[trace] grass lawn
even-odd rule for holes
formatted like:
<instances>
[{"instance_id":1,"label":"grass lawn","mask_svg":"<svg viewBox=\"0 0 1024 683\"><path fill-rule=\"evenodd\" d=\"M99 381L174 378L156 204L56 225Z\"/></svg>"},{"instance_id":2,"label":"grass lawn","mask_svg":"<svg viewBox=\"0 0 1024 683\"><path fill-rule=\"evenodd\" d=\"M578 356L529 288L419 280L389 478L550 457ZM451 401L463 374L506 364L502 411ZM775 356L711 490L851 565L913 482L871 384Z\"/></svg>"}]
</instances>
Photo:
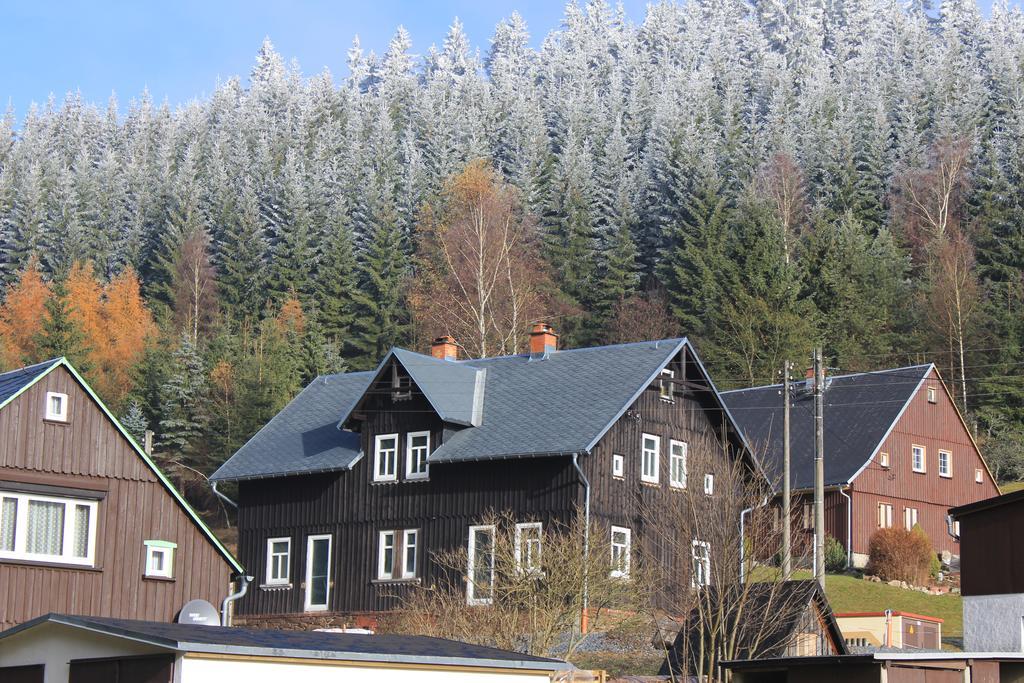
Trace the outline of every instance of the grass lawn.
<instances>
[{"instance_id":1,"label":"grass lawn","mask_svg":"<svg viewBox=\"0 0 1024 683\"><path fill-rule=\"evenodd\" d=\"M1001 494L1005 494L1010 493L1024 489L1024 481L1020 482L1012 482L1004 484L999 487Z\"/></svg>"}]
</instances>

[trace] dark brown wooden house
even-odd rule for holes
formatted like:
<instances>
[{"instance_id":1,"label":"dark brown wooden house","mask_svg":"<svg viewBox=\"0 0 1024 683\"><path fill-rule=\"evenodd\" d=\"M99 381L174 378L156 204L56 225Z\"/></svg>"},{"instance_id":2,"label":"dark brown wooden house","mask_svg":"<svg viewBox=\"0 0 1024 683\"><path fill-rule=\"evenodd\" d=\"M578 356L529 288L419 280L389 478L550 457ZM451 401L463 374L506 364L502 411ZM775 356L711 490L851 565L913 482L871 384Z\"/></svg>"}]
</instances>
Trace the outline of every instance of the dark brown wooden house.
<instances>
[{"instance_id":1,"label":"dark brown wooden house","mask_svg":"<svg viewBox=\"0 0 1024 683\"><path fill-rule=\"evenodd\" d=\"M869 538L881 527L921 525L937 551L960 555L959 542L947 532L947 509L997 495L998 488L957 407L933 364L909 367L828 378L824 392L825 533L839 540L847 550L854 566L863 567L867 560ZM777 491L781 488L783 441L783 402L780 384L721 393ZM811 542L813 518L812 508L814 440L812 396L809 383L796 385L791 404L791 486L798 499L793 503L795 542Z\"/></svg>"},{"instance_id":2,"label":"dark brown wooden house","mask_svg":"<svg viewBox=\"0 0 1024 683\"><path fill-rule=\"evenodd\" d=\"M228 593L231 577L242 569L64 358L0 374L0 627L6 628L49 612L168 621L191 599L204 599L217 605Z\"/></svg>"},{"instance_id":3,"label":"dark brown wooden house","mask_svg":"<svg viewBox=\"0 0 1024 683\"><path fill-rule=\"evenodd\" d=\"M318 377L212 476L214 482L237 481L241 559L259 579L238 607L241 615L353 614L390 609L405 585L434 580L437 570L429 557L437 550L464 546L472 557L467 584L467 601L486 602L493 528L479 525L487 511L514 513L524 554L549 524L570 522L577 509L585 510L589 492L589 520L609 532L613 548L610 571L628 574L631 555L643 535L641 507L678 492L714 497L715 471L748 453L706 372L686 338L572 350L557 350L555 333L541 324L531 334L532 353L458 362L452 339L437 340L430 356L394 348L374 371ZM714 457L698 466L688 457L690 444L713 444ZM690 586L688 556L678 577L673 585Z\"/></svg>"}]
</instances>

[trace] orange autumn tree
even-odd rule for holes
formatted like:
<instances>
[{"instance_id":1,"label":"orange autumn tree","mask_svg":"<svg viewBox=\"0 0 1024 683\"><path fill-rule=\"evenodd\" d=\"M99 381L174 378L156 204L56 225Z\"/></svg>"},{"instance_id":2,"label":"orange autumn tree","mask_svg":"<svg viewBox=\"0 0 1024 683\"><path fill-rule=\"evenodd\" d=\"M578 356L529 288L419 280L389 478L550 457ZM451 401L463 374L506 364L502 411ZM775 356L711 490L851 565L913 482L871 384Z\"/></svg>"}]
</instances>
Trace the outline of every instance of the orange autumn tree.
<instances>
[{"instance_id":1,"label":"orange autumn tree","mask_svg":"<svg viewBox=\"0 0 1024 683\"><path fill-rule=\"evenodd\" d=\"M7 288L3 303L0 307L0 362L4 369L12 369L28 363L45 360L39 357L38 339L42 331L42 324L45 317L45 304L50 295L50 287L43 279L38 267L38 261L33 257L19 276L18 280Z\"/></svg>"},{"instance_id":2,"label":"orange autumn tree","mask_svg":"<svg viewBox=\"0 0 1024 683\"><path fill-rule=\"evenodd\" d=\"M131 267L127 267L104 287L104 297L102 311L104 343L93 343L96 365L102 372L101 392L115 405L119 405L133 387L132 370L142 359L147 347L157 337L157 327L142 297L139 278Z\"/></svg>"}]
</instances>

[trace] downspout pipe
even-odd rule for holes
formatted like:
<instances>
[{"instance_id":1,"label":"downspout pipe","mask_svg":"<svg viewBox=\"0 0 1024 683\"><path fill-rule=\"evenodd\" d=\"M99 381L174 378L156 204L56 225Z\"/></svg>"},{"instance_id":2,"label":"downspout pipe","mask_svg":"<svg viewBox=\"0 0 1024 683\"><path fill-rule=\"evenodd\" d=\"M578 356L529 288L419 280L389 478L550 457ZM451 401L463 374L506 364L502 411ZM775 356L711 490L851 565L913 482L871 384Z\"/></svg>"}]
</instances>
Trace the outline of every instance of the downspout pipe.
<instances>
[{"instance_id":1,"label":"downspout pipe","mask_svg":"<svg viewBox=\"0 0 1024 683\"><path fill-rule=\"evenodd\" d=\"M246 594L249 586L254 577L243 574L238 576L240 587L236 593L228 595L222 602L221 617L221 625L228 628L231 624L229 607L231 603L240 599Z\"/></svg>"},{"instance_id":2,"label":"downspout pipe","mask_svg":"<svg viewBox=\"0 0 1024 683\"><path fill-rule=\"evenodd\" d=\"M579 464L578 459L579 453L573 453L572 458L573 465L579 474L582 483L584 487L584 531L583 550L585 567L589 562L590 509L591 484ZM584 572L584 576L582 601L583 611L581 618L581 633L586 634L588 630L588 572Z\"/></svg>"},{"instance_id":3,"label":"downspout pipe","mask_svg":"<svg viewBox=\"0 0 1024 683\"><path fill-rule=\"evenodd\" d=\"M847 500L846 539L847 563L847 569L852 569L852 499L845 491L843 487L839 487L839 493Z\"/></svg>"},{"instance_id":4,"label":"downspout pipe","mask_svg":"<svg viewBox=\"0 0 1024 683\"><path fill-rule=\"evenodd\" d=\"M753 511L756 507L762 507L768 504L769 500L767 495L760 503L742 510L740 515L739 526L739 559L740 565L739 570L740 584L745 583L746 578L745 555L745 516Z\"/></svg>"},{"instance_id":5,"label":"downspout pipe","mask_svg":"<svg viewBox=\"0 0 1024 683\"><path fill-rule=\"evenodd\" d=\"M215 481L211 483L211 488L215 495L221 499L237 509L238 508L238 504L222 493L217 489L218 482Z\"/></svg>"}]
</instances>

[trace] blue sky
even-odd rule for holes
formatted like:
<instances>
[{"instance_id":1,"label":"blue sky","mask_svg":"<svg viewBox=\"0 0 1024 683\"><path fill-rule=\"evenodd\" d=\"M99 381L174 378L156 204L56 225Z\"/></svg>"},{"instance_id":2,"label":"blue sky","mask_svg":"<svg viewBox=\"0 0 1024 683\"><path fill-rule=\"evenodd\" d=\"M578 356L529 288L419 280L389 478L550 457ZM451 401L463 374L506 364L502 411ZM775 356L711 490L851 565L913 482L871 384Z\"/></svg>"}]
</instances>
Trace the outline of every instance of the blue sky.
<instances>
[{"instance_id":1,"label":"blue sky","mask_svg":"<svg viewBox=\"0 0 1024 683\"><path fill-rule=\"evenodd\" d=\"M328 66L337 78L346 74L345 54L355 34L360 36L364 49L381 52L400 23L410 31L417 55L441 42L454 16L461 18L474 45L485 51L495 24L516 9L526 19L535 43L559 24L564 6L561 0L374 0L370 2L295 0L268 2L260 0L180 0L90 1L0 0L0 37L0 106L13 105L20 120L32 101L43 103L52 92L61 100L66 92L80 90L85 100L103 105L113 90L123 108L147 86L155 101L177 104L208 95L219 81L235 75L247 76L262 39L268 35L286 59L296 58L307 76ZM623 0L631 20L641 21L647 0ZM992 0L980 0L986 13Z\"/></svg>"}]
</instances>

